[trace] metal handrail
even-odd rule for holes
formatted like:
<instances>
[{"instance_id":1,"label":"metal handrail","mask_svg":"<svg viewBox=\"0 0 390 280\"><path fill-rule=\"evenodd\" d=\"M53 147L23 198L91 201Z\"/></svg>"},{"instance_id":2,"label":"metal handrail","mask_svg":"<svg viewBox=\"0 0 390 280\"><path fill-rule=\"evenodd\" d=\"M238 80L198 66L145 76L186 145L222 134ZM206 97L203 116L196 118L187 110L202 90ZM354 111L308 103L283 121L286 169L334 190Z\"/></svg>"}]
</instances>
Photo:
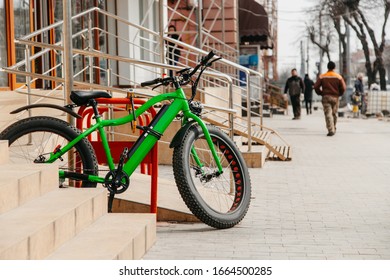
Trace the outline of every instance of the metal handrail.
<instances>
[{"instance_id":1,"label":"metal handrail","mask_svg":"<svg viewBox=\"0 0 390 280\"><path fill-rule=\"evenodd\" d=\"M112 18L127 24L155 36L160 36L160 34L156 32L146 28L140 25L133 23L113 14L101 9L97 7L93 7L72 17L72 20L88 14L88 13L96 11ZM25 42L30 39L44 32L48 31L53 28L60 26L63 22L62 20L57 22L39 30L15 40L18 42ZM234 62L224 59L223 59L218 62L237 68L239 70L249 74L257 75L263 78L262 74L249 68L243 66ZM208 52L185 43L171 38L167 36L163 36L164 40L167 41L172 42L176 44L187 48L199 53L206 55ZM218 39L209 34L207 35L213 38L213 39L218 40Z\"/></svg>"},{"instance_id":2,"label":"metal handrail","mask_svg":"<svg viewBox=\"0 0 390 280\"><path fill-rule=\"evenodd\" d=\"M27 40L31 39L36 36L40 35L44 32L48 31L63 24L63 20L61 20L57 22L40 29L33 32L22 37L19 38L22 39ZM71 17L71 20L73 20L85 15L89 14L91 12L97 11L101 9L97 7L94 7Z\"/></svg>"},{"instance_id":3,"label":"metal handrail","mask_svg":"<svg viewBox=\"0 0 390 280\"><path fill-rule=\"evenodd\" d=\"M50 50L50 48L46 48L36 53L30 57L30 60L36 59L37 58L51 51ZM25 42L32 42L27 38L26 40L26 37L30 37L29 36L25 36L17 39L15 39L15 43L19 43L28 44ZM21 61L13 65L12 66L12 67L17 68L25 64L26 63L25 60L21 60ZM80 31L79 32L72 35L72 39L76 38L79 35L83 33L88 31L88 29L84 29ZM61 44L61 42L56 42L58 43L50 44L52 46L60 46ZM59 50L63 51L63 47L62 49L57 48L57 49L53 47L52 49Z\"/></svg>"},{"instance_id":4,"label":"metal handrail","mask_svg":"<svg viewBox=\"0 0 390 280\"><path fill-rule=\"evenodd\" d=\"M161 35L156 32L137 24L133 23L118 16L101 9L97 7L93 7L72 17L72 20L96 11L102 14L122 22L126 24L146 32L157 37ZM256 75L262 77L262 74L249 68L248 68L226 59L219 60L219 62L233 67L248 74ZM25 42L30 39L44 32L48 31L53 28L60 26L64 22L61 20L42 29L34 32L19 39L17 41L21 42ZM171 38L167 36L163 36L165 41L171 42L201 54L206 55L208 52L185 43ZM218 39L209 34L207 35L213 39L218 40Z\"/></svg>"},{"instance_id":5,"label":"metal handrail","mask_svg":"<svg viewBox=\"0 0 390 280\"><path fill-rule=\"evenodd\" d=\"M25 36L15 41L19 43L31 46L39 46L44 49L29 57L28 62L24 60L10 67L5 68L7 72L34 77L38 79L52 80L58 82L64 83L64 78L46 76L39 74L35 74L27 75L26 72L17 70L17 68L45 54L51 50L64 51L61 41L52 45L35 41L29 41L34 37L52 29L62 25L63 21L61 20L42 29ZM154 36L161 38L160 42L156 39L155 43L168 42L172 42L186 49L190 53L197 55L207 55L206 51L164 35L160 31L159 33L129 21L97 7L93 7L70 18L73 20L89 14L93 12L97 12L118 21ZM245 73L247 79L245 87L247 104L246 108L248 115L247 120L248 134L248 150L251 150L251 107L251 75L255 76L261 80L263 78L262 74L258 72L240 65L236 63L223 58L218 63L232 68L236 71L241 71ZM111 55L105 53L89 50L73 49L74 54L83 56L96 57L139 65L147 66L164 69L178 70L182 67L153 62ZM223 79L228 84L229 90L229 101L228 99L229 109L227 112L233 112L233 105L233 91L234 83L233 78L225 74L212 71L206 71L206 76L214 77L219 79ZM98 30L102 30L95 27L90 30L85 29L73 35L72 37L80 36L87 31ZM94 84L92 87L113 91L112 87L103 86ZM222 41L207 33L207 37L209 37L217 42L223 43ZM87 85L91 88L91 84L75 81L74 85ZM233 117L229 116L229 122L233 123ZM260 100L262 100L262 92L260 89ZM262 126L262 114L260 113L260 120ZM114 88L115 91L122 92L118 88ZM105 31L104 32L109 35L114 35ZM163 57L163 52L159 54ZM85 68L79 72L85 71ZM148 96L143 93L144 96Z\"/></svg>"}]
</instances>

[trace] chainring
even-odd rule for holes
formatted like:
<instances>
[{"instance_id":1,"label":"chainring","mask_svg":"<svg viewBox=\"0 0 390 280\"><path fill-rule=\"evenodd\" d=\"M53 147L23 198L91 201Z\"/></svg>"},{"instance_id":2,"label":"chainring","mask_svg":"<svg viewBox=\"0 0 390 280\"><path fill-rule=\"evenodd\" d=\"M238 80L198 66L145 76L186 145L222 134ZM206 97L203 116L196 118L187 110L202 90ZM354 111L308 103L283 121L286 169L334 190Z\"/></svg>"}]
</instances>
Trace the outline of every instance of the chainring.
<instances>
[{"instance_id":1,"label":"chainring","mask_svg":"<svg viewBox=\"0 0 390 280\"><path fill-rule=\"evenodd\" d=\"M105 177L105 181L104 185L110 192L111 193L120 194L124 192L128 189L130 182L129 176L125 173L123 171L119 171L119 173L116 169L115 171L109 171Z\"/></svg>"}]
</instances>

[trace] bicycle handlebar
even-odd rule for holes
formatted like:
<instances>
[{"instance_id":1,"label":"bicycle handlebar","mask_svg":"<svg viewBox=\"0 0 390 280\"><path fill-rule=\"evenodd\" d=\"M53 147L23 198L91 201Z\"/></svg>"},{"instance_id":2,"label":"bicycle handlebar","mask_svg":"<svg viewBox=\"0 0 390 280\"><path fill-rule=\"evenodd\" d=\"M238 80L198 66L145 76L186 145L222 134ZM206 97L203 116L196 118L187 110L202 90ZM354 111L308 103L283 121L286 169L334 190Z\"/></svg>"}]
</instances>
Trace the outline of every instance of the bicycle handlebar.
<instances>
[{"instance_id":1,"label":"bicycle handlebar","mask_svg":"<svg viewBox=\"0 0 390 280\"><path fill-rule=\"evenodd\" d=\"M162 79L160 78L156 78L156 79L149 81L142 82L141 85L142 87L154 85L161 82Z\"/></svg>"},{"instance_id":2,"label":"bicycle handlebar","mask_svg":"<svg viewBox=\"0 0 390 280\"><path fill-rule=\"evenodd\" d=\"M200 64L202 65L206 65L210 59L214 57L215 55L216 54L212 51L210 51L208 55L202 58Z\"/></svg>"},{"instance_id":3,"label":"bicycle handlebar","mask_svg":"<svg viewBox=\"0 0 390 280\"><path fill-rule=\"evenodd\" d=\"M157 84L168 85L171 81L172 83L172 77L169 77L165 78L157 78L153 80L149 81L142 82L141 85L142 87L147 86L151 86Z\"/></svg>"},{"instance_id":4,"label":"bicycle handlebar","mask_svg":"<svg viewBox=\"0 0 390 280\"><path fill-rule=\"evenodd\" d=\"M215 53L212 51L210 51L208 55L202 58L200 62L189 74L190 77L197 72L198 69L202 66L209 66L207 65L209 61L209 60L215 56Z\"/></svg>"},{"instance_id":5,"label":"bicycle handlebar","mask_svg":"<svg viewBox=\"0 0 390 280\"><path fill-rule=\"evenodd\" d=\"M207 67L211 65L211 63L221 58L218 58L214 60L208 65L211 58L212 59L215 55L216 54L212 51L210 51L205 57L201 58L201 60L200 61L188 75L188 77L190 77L196 73L199 69L201 66ZM153 80L142 82L141 85L142 87L155 85L158 84L164 84L169 83L173 81L172 77L167 77L169 78L157 78ZM184 70L188 69L189 71L189 68L186 68L178 72L185 72Z\"/></svg>"}]
</instances>

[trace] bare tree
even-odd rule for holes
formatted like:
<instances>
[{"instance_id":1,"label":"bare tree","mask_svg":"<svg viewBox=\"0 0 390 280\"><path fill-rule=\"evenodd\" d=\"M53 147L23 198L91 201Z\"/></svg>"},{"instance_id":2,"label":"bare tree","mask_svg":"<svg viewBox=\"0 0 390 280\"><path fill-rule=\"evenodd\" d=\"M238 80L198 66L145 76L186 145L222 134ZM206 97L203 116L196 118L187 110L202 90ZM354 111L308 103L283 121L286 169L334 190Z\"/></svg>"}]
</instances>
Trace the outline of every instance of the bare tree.
<instances>
[{"instance_id":1,"label":"bare tree","mask_svg":"<svg viewBox=\"0 0 390 280\"><path fill-rule=\"evenodd\" d=\"M343 3L345 6L347 13L343 14L343 19L353 28L362 45L366 61L366 67L368 79L368 84L370 85L375 82L377 73L379 73L380 85L381 90L386 90L386 71L383 56L385 47L386 27L388 20L390 9L390 0L344 0ZM376 7L383 11L383 23L380 36L380 41L377 40L376 35L372 26L367 19L367 10L372 7ZM370 59L370 53L368 39L370 40L374 48L375 60L372 66Z\"/></svg>"},{"instance_id":2,"label":"bare tree","mask_svg":"<svg viewBox=\"0 0 390 280\"><path fill-rule=\"evenodd\" d=\"M349 73L347 73L347 40L346 27L347 23L342 19L342 13L344 12L342 3L338 1L327 1L325 5L326 5L326 9L329 13L330 18L333 20L333 24L335 29L338 36L338 40L340 45L340 55L341 65L340 69L341 73L344 77L347 77Z\"/></svg>"},{"instance_id":3,"label":"bare tree","mask_svg":"<svg viewBox=\"0 0 390 280\"><path fill-rule=\"evenodd\" d=\"M308 31L311 42L320 48L322 52L321 53L322 57L325 53L329 61L330 59L331 61L330 52L330 47L332 35L331 33L327 32L324 35L322 31L321 34L317 31L315 26L311 25L313 26L307 26L307 31ZM325 39L322 43L322 40L319 40L319 36L321 36Z\"/></svg>"},{"instance_id":4,"label":"bare tree","mask_svg":"<svg viewBox=\"0 0 390 280\"><path fill-rule=\"evenodd\" d=\"M377 81L376 77L379 72L380 86L382 90L386 90L386 71L384 59L386 28L390 11L390 0L330 0L324 1L318 0L320 4L317 6L321 9L331 18L335 29L342 47L341 54L343 66L341 70L342 74L346 75L346 35L342 28L343 24L347 24L353 29L361 43L365 59L365 64L368 80L368 86ZM375 20L377 23L379 18L383 18L383 23L379 40L377 38L373 27L367 17L369 11L377 11ZM315 29L314 25L308 25L308 33L310 38L315 37ZM372 64L370 56L370 43L372 44L375 56L375 60ZM311 41L325 51L329 46L326 39L324 44L316 44L313 40Z\"/></svg>"},{"instance_id":5,"label":"bare tree","mask_svg":"<svg viewBox=\"0 0 390 280\"><path fill-rule=\"evenodd\" d=\"M387 73L390 73L390 46L388 45L386 46L385 47L384 56L384 60L385 68L387 68Z\"/></svg>"},{"instance_id":6,"label":"bare tree","mask_svg":"<svg viewBox=\"0 0 390 280\"><path fill-rule=\"evenodd\" d=\"M311 10L312 16L312 20L310 20L310 23L306 23L306 28L310 41L320 49L320 59L326 54L328 60L331 60L330 52L332 40L334 37L331 26L329 21L329 17L325 16L323 11L326 4L325 2L321 3Z\"/></svg>"}]
</instances>

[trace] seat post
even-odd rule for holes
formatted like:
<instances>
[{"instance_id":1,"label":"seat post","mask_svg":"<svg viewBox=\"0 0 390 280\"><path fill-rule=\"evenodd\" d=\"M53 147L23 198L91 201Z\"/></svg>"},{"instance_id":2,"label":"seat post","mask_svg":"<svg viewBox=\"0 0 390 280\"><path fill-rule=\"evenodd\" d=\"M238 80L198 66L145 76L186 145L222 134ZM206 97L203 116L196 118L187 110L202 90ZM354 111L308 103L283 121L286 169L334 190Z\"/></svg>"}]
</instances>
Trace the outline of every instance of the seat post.
<instances>
[{"instance_id":1,"label":"seat post","mask_svg":"<svg viewBox=\"0 0 390 280\"><path fill-rule=\"evenodd\" d=\"M97 101L95 99L91 99L88 103L88 105L92 106L94 113L94 118L97 119L102 117L99 113L97 105Z\"/></svg>"}]
</instances>

